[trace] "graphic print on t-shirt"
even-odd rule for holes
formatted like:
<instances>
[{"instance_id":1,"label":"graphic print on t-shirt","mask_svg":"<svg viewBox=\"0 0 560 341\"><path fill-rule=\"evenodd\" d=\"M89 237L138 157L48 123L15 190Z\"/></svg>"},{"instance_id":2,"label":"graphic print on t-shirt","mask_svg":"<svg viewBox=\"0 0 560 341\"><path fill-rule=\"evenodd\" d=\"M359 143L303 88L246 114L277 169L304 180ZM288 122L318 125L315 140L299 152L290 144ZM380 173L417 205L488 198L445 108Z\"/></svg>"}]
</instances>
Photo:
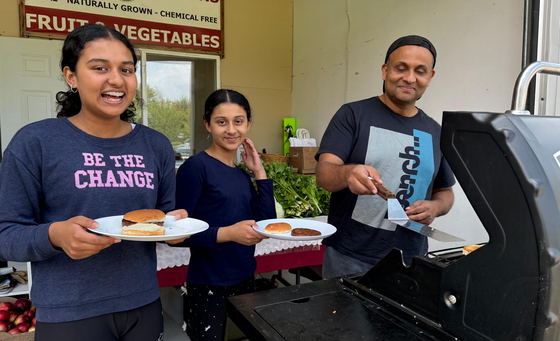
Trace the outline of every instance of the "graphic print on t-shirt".
<instances>
[{"instance_id":1,"label":"graphic print on t-shirt","mask_svg":"<svg viewBox=\"0 0 560 341\"><path fill-rule=\"evenodd\" d=\"M434 172L434 163L432 135L419 130L413 130L413 136L371 126L365 160L365 164L375 167L380 174L384 186L396 194L398 200L405 208L416 201L425 199L427 191L432 180ZM391 231L396 230L396 225L386 220L387 202L376 195L362 195L358 197L352 216L352 219L369 226Z\"/></svg>"},{"instance_id":2,"label":"graphic print on t-shirt","mask_svg":"<svg viewBox=\"0 0 560 341\"><path fill-rule=\"evenodd\" d=\"M101 187L136 187L141 188L154 189L154 173L145 171L144 157L141 155L105 155L101 153L82 153L83 159L83 168L78 170L74 174L75 186L79 189Z\"/></svg>"}]
</instances>

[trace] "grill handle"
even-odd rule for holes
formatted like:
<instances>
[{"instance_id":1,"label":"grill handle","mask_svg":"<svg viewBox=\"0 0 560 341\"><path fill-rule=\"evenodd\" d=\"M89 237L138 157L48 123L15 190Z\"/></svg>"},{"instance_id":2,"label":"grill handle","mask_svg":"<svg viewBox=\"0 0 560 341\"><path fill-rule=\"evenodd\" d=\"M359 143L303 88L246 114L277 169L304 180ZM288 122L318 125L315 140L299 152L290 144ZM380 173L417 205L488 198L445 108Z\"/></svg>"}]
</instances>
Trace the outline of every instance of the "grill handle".
<instances>
[{"instance_id":1,"label":"grill handle","mask_svg":"<svg viewBox=\"0 0 560 341\"><path fill-rule=\"evenodd\" d=\"M542 73L556 75L560 75L560 64L539 61L532 63L525 68L517 78L514 90L512 102L512 109L507 111L507 113L527 115L531 113L525 109L529 84L533 77L538 73Z\"/></svg>"}]
</instances>

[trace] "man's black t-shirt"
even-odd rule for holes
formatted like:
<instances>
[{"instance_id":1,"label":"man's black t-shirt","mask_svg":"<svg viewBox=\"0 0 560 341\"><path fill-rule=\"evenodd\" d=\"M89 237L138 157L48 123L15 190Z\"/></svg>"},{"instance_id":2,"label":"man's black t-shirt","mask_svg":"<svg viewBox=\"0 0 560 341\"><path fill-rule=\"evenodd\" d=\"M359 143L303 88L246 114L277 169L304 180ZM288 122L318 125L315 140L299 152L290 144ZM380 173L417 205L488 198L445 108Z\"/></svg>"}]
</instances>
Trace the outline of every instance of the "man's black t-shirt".
<instances>
[{"instance_id":1,"label":"man's black t-shirt","mask_svg":"<svg viewBox=\"0 0 560 341\"><path fill-rule=\"evenodd\" d=\"M456 181L440 150L440 125L421 110L414 117L404 117L392 111L377 97L364 100L343 105L331 120L322 139L316 158L322 153L331 153L343 160L345 164L363 164L375 167L381 175L384 186L396 194L398 200L405 208L417 200L430 200L433 189L451 187ZM406 263L410 262L413 256L425 254L428 248L427 238L421 235L396 225L387 220L387 202L376 195L355 195L347 188L331 195L329 222L338 228L334 236L324 239L323 244L331 246L343 254L374 265L394 247L403 250Z\"/></svg>"}]
</instances>

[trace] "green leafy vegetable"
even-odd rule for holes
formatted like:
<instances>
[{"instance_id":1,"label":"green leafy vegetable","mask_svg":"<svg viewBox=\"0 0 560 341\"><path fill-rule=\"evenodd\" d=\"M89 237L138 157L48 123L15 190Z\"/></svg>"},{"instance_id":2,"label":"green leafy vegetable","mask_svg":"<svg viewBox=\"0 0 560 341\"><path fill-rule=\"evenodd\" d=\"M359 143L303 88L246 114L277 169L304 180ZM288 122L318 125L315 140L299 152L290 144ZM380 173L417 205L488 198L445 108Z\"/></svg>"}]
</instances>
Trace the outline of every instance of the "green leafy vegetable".
<instances>
[{"instance_id":1,"label":"green leafy vegetable","mask_svg":"<svg viewBox=\"0 0 560 341\"><path fill-rule=\"evenodd\" d=\"M270 164L262 163L268 178L273 180L274 184L274 194L276 199L284 209L285 213L285 217L313 217L321 215L328 215L330 198L330 192L319 187L316 183L316 179L314 175L304 175L294 173L292 167L285 163L274 162ZM244 164L240 164L240 167L248 171Z\"/></svg>"}]
</instances>

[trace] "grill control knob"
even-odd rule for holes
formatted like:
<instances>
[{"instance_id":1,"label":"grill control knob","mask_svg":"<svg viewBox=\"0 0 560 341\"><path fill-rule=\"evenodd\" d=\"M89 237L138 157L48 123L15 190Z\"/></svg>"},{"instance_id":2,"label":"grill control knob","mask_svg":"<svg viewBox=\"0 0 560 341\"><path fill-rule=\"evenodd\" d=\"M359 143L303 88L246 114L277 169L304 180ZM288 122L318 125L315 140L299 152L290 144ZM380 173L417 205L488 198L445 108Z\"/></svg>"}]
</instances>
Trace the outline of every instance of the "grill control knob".
<instances>
[{"instance_id":1,"label":"grill control knob","mask_svg":"<svg viewBox=\"0 0 560 341\"><path fill-rule=\"evenodd\" d=\"M448 296L448 299L450 303L454 305L455 304L457 303L457 299L456 296L455 296L451 294L451 295Z\"/></svg>"}]
</instances>

